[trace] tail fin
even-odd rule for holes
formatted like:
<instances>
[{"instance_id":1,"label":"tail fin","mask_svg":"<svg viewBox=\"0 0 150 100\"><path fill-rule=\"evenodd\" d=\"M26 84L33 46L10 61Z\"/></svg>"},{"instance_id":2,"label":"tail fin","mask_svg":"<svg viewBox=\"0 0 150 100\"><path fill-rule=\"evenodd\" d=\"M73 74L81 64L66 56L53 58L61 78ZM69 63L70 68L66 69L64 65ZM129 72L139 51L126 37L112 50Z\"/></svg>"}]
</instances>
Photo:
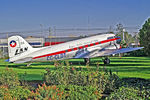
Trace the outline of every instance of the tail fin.
<instances>
[{"instance_id":1,"label":"tail fin","mask_svg":"<svg viewBox=\"0 0 150 100\"><path fill-rule=\"evenodd\" d=\"M18 36L11 36L13 37L9 37L8 40L8 48L9 54L10 62L13 61L17 60L18 59L23 56L24 56L24 53L27 52L28 52L33 49L22 37Z\"/></svg>"}]
</instances>

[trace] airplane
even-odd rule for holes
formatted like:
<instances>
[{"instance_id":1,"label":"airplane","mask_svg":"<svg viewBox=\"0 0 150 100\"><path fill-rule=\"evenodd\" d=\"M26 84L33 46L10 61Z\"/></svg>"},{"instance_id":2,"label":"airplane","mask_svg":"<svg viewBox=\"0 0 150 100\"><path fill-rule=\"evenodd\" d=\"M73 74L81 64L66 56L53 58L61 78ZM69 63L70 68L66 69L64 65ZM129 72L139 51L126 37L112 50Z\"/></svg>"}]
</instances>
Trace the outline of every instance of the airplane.
<instances>
[{"instance_id":1,"label":"airplane","mask_svg":"<svg viewBox=\"0 0 150 100\"><path fill-rule=\"evenodd\" d=\"M121 40L121 38L117 36L114 35L116 34L108 33L100 33L102 34L98 34L91 36L85 37L80 39L74 40L59 44L51 46L37 48L33 48L32 46L20 36L12 36L8 38L8 44L9 60L7 60L11 63L20 63L38 61L52 61L68 59L72 59L83 58L85 61L85 63L89 62L90 57L91 58L98 57L102 57L116 54L128 52L140 49L144 48L143 47L129 48L121 48L120 44ZM109 64L110 62L110 60L107 56L104 60L104 64Z\"/></svg>"}]
</instances>

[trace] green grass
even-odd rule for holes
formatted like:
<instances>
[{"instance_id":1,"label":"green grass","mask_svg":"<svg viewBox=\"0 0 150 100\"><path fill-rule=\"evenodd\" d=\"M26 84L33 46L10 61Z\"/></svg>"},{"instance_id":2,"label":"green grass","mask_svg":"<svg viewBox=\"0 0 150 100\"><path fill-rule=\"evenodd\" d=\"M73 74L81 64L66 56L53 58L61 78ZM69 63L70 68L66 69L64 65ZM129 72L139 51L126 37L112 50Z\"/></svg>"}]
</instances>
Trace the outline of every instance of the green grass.
<instances>
[{"instance_id":1,"label":"green grass","mask_svg":"<svg viewBox=\"0 0 150 100\"><path fill-rule=\"evenodd\" d=\"M115 73L117 73L120 78L128 78L130 77L135 78L139 78L150 79L150 57L116 57L111 57L111 64L106 66L104 66L101 58L96 58L92 59L90 64L90 68L96 69L97 62L99 62L100 69L106 68L107 70L111 70L110 69ZM11 68L18 73L20 77L26 73L25 80L42 80L43 76L43 75L46 71L45 70L46 68L50 68L50 70L55 70L53 62L37 62L33 63L30 67L26 67L26 64L28 63L18 64L14 64L6 62L4 62L4 59L1 59L0 62L0 72L6 68L6 67ZM87 70L84 64L83 59L72 59L68 61L73 64L70 65L78 68L79 67L85 68L83 69L87 71Z\"/></svg>"}]
</instances>

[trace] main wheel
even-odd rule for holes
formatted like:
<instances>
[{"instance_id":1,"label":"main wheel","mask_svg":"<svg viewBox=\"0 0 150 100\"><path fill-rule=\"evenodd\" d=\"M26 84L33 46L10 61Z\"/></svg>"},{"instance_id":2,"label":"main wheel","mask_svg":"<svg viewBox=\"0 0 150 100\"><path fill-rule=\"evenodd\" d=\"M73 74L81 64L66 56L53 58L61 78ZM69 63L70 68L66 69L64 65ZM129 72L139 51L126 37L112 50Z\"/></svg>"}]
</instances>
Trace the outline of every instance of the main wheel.
<instances>
[{"instance_id":1,"label":"main wheel","mask_svg":"<svg viewBox=\"0 0 150 100\"><path fill-rule=\"evenodd\" d=\"M85 64L89 64L90 62L90 58L84 58L84 62Z\"/></svg>"},{"instance_id":2,"label":"main wheel","mask_svg":"<svg viewBox=\"0 0 150 100\"><path fill-rule=\"evenodd\" d=\"M110 64L110 59L107 57L103 60L104 64Z\"/></svg>"}]
</instances>

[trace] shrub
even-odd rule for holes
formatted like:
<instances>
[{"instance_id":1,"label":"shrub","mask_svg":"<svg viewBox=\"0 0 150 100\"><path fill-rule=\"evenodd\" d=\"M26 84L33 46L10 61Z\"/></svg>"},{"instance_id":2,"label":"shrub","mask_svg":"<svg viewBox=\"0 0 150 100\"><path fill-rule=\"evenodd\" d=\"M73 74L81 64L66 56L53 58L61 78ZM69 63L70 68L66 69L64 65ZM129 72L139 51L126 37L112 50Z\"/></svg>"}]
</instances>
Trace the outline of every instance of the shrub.
<instances>
[{"instance_id":1,"label":"shrub","mask_svg":"<svg viewBox=\"0 0 150 100\"><path fill-rule=\"evenodd\" d=\"M144 51L144 49L139 49L141 50L138 50L127 53L128 55L126 56L128 56L141 57L141 56L145 57L143 56L147 56Z\"/></svg>"},{"instance_id":2,"label":"shrub","mask_svg":"<svg viewBox=\"0 0 150 100\"><path fill-rule=\"evenodd\" d=\"M150 89L143 89L140 94L140 95L142 98L142 99L146 100L150 100Z\"/></svg>"},{"instance_id":3,"label":"shrub","mask_svg":"<svg viewBox=\"0 0 150 100\"><path fill-rule=\"evenodd\" d=\"M41 85L43 86L38 85L40 86L35 90L35 92L33 91L31 92L30 99L41 100L45 99L46 100L59 100L63 99L72 100L76 100L80 99L80 100L84 98L84 99L91 100L91 99L94 100L98 100L96 99L101 98L101 94L96 90L97 89L89 86L85 87L87 86L82 87L84 86L69 85L65 86L67 85L60 85L56 86L56 85L51 86L47 86L46 84Z\"/></svg>"},{"instance_id":4,"label":"shrub","mask_svg":"<svg viewBox=\"0 0 150 100\"><path fill-rule=\"evenodd\" d=\"M118 89L121 84L121 82L119 78L116 74L106 73L108 74L101 74L101 75L98 79L98 84L97 82L98 89L104 93L110 94L108 93L115 91L113 90Z\"/></svg>"},{"instance_id":5,"label":"shrub","mask_svg":"<svg viewBox=\"0 0 150 100\"><path fill-rule=\"evenodd\" d=\"M11 69L6 68L3 72L2 70L2 73L0 75L0 82L1 84L10 88L11 87L19 86L20 84L18 76L18 74Z\"/></svg>"},{"instance_id":6,"label":"shrub","mask_svg":"<svg viewBox=\"0 0 150 100\"><path fill-rule=\"evenodd\" d=\"M71 84L76 85L86 85L86 76L83 72L79 71L75 71L77 70L73 67L61 66L62 67L58 67L55 71L51 71L48 69L46 69L47 72L44 76L44 80L45 80L47 84L52 85L67 85Z\"/></svg>"},{"instance_id":7,"label":"shrub","mask_svg":"<svg viewBox=\"0 0 150 100\"><path fill-rule=\"evenodd\" d=\"M150 80L143 79L139 78L124 78L122 79L123 85L125 85L130 87L139 88L141 90L146 89L150 89L149 85L150 81Z\"/></svg>"},{"instance_id":8,"label":"shrub","mask_svg":"<svg viewBox=\"0 0 150 100\"><path fill-rule=\"evenodd\" d=\"M52 85L64 84L68 84L66 83L67 81L66 77L67 79L67 72L63 72L65 71L60 69L62 68L57 68L57 70L55 71L50 71L49 69L45 70L48 72L44 75L44 80L45 80L47 84Z\"/></svg>"},{"instance_id":9,"label":"shrub","mask_svg":"<svg viewBox=\"0 0 150 100\"><path fill-rule=\"evenodd\" d=\"M82 72L83 71L78 70L75 68L71 66L59 66L58 68L58 65L55 71L51 71L48 69L47 68L47 73L45 73L44 78L47 84L50 85L70 85L87 86L91 86L95 87L100 91L103 93L108 93L109 95L109 93L114 91L114 90L119 88L121 82L119 78L116 74L113 74L110 70L109 72L106 70L101 72L97 71L99 70L98 67L96 71L94 71L90 70Z\"/></svg>"},{"instance_id":10,"label":"shrub","mask_svg":"<svg viewBox=\"0 0 150 100\"><path fill-rule=\"evenodd\" d=\"M46 84L44 84L41 86L39 85L37 89L36 89L34 93L33 90L30 97L31 99L40 100L44 100L42 99L47 100L61 100L63 97L63 92L58 89L55 85L51 86L46 86Z\"/></svg>"},{"instance_id":11,"label":"shrub","mask_svg":"<svg viewBox=\"0 0 150 100\"><path fill-rule=\"evenodd\" d=\"M1 100L4 96L6 92L7 94L8 88L5 86L0 86L0 98Z\"/></svg>"},{"instance_id":12,"label":"shrub","mask_svg":"<svg viewBox=\"0 0 150 100\"><path fill-rule=\"evenodd\" d=\"M4 86L0 86L0 99L9 100L15 99L16 100L24 99L28 99L28 98L30 94L30 90L27 89L20 86L15 86L17 87L11 88L9 89L8 87Z\"/></svg>"},{"instance_id":13,"label":"shrub","mask_svg":"<svg viewBox=\"0 0 150 100\"><path fill-rule=\"evenodd\" d=\"M65 97L66 100L84 100L82 99L87 100L96 100L101 98L101 93L96 90L98 89L91 87L93 86L83 86L69 85L68 86L62 85L57 86L61 89L60 90L64 91Z\"/></svg>"},{"instance_id":14,"label":"shrub","mask_svg":"<svg viewBox=\"0 0 150 100\"><path fill-rule=\"evenodd\" d=\"M26 89L28 88L24 88L21 86L17 86L17 87L10 89L9 92L13 98L18 99L18 100L21 99L27 99L28 98L30 94L30 90Z\"/></svg>"},{"instance_id":15,"label":"shrub","mask_svg":"<svg viewBox=\"0 0 150 100\"><path fill-rule=\"evenodd\" d=\"M131 88L127 87L120 87L117 91L116 89L113 93L112 92L110 96L105 99L108 100L138 100L142 98L139 96L138 95L138 90L133 89L135 88L129 87Z\"/></svg>"}]
</instances>

